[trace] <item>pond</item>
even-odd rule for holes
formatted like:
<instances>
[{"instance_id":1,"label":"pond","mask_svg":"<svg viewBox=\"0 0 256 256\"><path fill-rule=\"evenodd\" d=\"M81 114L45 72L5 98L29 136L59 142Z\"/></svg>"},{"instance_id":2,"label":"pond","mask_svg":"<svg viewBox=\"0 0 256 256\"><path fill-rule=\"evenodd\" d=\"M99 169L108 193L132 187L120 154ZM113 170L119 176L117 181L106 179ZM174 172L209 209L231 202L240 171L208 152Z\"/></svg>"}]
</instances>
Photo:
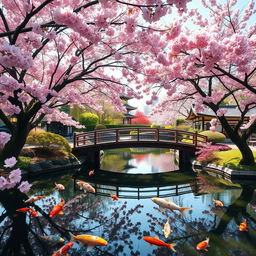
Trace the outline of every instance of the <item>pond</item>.
<instances>
[{"instance_id":1,"label":"pond","mask_svg":"<svg viewBox=\"0 0 256 256\"><path fill-rule=\"evenodd\" d=\"M225 255L229 256L236 255L256 255L255 239L256 235L256 197L255 186L232 184L226 181L214 178L208 175L189 172L176 171L175 165L170 164L169 172L158 165L147 171L143 169L146 163L142 165L142 157L136 159L136 155L144 155L140 151L134 154L135 149L131 149L132 154L124 156L123 166L128 166L128 170L120 169L121 164L113 159L112 172L108 172L101 170L94 170L94 174L88 175L89 170L81 170L75 174L71 173L55 176L33 181L33 186L27 196L13 189L0 192L1 207L0 212L0 255L51 255L64 245L70 241L70 233L77 235L86 234L98 236L106 240L109 244L102 246L98 246L87 252L87 246L76 243L69 249L69 255L113 255L118 256L139 255L143 256L156 255ZM169 199L179 206L193 208L185 211L185 215L176 210L172 211L160 209L151 199L153 197ZM165 246L152 246L142 238L146 237L157 238L169 244L174 243L175 253ZM77 181L88 181L96 189L96 193L86 193L78 188ZM65 202L62 215L57 214L50 218L49 214L55 205L60 203L62 198ZM32 217L29 213L16 212L17 208L33 206L38 213L38 217ZM208 251L197 251L196 247L198 243L206 239L209 236L209 244ZM41 195L46 197L31 204L26 204L22 201L29 197ZM143 160L151 159L150 155L159 156L163 154L169 156L173 154L163 151L159 153L142 150L147 154ZM58 235L63 238L64 242L50 241L41 236ZM165 238L163 230L168 219L172 231L169 237ZM239 225L246 219L249 231L239 231ZM65 185L65 190L58 190L54 189L56 182ZM101 163L101 168L111 165L109 160L103 159ZM224 203L223 207L217 206L213 203L214 198ZM118 195L118 200L114 200L109 194ZM105 157L110 156L114 151L105 153ZM141 167L143 174L137 174ZM155 173L156 169L163 173ZM140 166L136 171L136 165Z\"/></svg>"}]
</instances>

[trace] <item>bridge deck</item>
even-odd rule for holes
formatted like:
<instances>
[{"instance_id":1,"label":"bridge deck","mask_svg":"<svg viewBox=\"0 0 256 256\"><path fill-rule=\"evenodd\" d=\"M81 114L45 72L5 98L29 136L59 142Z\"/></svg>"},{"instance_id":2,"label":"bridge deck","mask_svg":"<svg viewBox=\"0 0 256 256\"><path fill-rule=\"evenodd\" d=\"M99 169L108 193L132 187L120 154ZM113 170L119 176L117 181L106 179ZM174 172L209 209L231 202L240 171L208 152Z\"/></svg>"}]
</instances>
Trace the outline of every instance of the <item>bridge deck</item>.
<instances>
[{"instance_id":1,"label":"bridge deck","mask_svg":"<svg viewBox=\"0 0 256 256\"><path fill-rule=\"evenodd\" d=\"M129 128L124 128L110 129L96 130L91 132L75 133L74 136L74 141L73 152L77 153L81 152L85 150L97 150L109 148L134 147L161 147L166 148L181 149L186 150L195 151L197 146L199 146L201 142L207 142L207 137L196 133L189 132L177 130L154 128L136 128L133 127Z\"/></svg>"}]
</instances>

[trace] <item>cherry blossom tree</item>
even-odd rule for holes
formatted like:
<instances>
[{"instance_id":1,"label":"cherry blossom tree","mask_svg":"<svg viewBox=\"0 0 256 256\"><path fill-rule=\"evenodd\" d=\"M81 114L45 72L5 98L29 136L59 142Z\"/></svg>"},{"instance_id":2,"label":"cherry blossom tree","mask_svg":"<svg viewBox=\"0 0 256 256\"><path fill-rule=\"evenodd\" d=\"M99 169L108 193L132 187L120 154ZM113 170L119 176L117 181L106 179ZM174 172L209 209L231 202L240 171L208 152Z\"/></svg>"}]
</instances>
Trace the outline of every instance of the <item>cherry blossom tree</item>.
<instances>
[{"instance_id":1,"label":"cherry blossom tree","mask_svg":"<svg viewBox=\"0 0 256 256\"><path fill-rule=\"evenodd\" d=\"M107 96L110 103L120 110L122 105L118 95L126 93L131 96L141 98L139 94L135 93L134 83L140 88L143 80L139 75L143 70L142 62L151 63L151 59L157 55L166 44L166 38L160 35L166 31L158 21L165 15L170 15L173 10L180 15L187 10L186 5L189 0L184 1L172 0L146 0L142 1L100 0L82 1L60 0L2 0L0 7L0 118L9 129L12 136L3 149L1 158L17 157L22 149L29 131L40 123L44 117L49 123L53 120L68 125L73 125L80 127L68 114L60 111L59 107L67 104L71 107L76 105L82 108L84 104L100 112L99 101L102 95ZM12 123L10 117L16 117L16 122ZM157 58L162 60L162 55Z\"/></svg>"},{"instance_id":2,"label":"cherry blossom tree","mask_svg":"<svg viewBox=\"0 0 256 256\"><path fill-rule=\"evenodd\" d=\"M148 125L152 123L150 121L144 113L138 110L137 110L134 115L137 116L133 119L132 120L132 124L143 124Z\"/></svg>"},{"instance_id":3,"label":"cherry blossom tree","mask_svg":"<svg viewBox=\"0 0 256 256\"><path fill-rule=\"evenodd\" d=\"M247 140L251 133L256 119L256 115L252 115L248 124L245 124L245 117L248 112L256 107L255 95L256 91L256 84L255 80L256 68L256 44L255 1L250 1L247 7L239 9L236 0L227 1L203 0L202 3L208 15L206 18L195 9L190 9L182 18L172 21L173 28L169 36L169 43L158 54L158 63L152 71L151 67L147 69L147 74L155 79L150 83L155 89L148 103L151 103L158 98L157 94L160 89L166 90L167 97L165 101L158 105L158 113L164 111L168 111L168 104L172 108L177 102L185 100L195 104L195 109L197 112L201 111L205 108L209 108L215 113L218 120L228 136L239 149L242 155L242 159L241 163L249 165L255 164L254 158L251 150L247 143ZM229 104L236 105L241 117L240 121L233 127L228 122L225 116L225 113L220 107L223 102L228 102ZM143 90L149 93L149 87ZM241 0L239 4L246 5ZM177 33L173 39L173 32ZM239 131L244 128L243 133Z\"/></svg>"}]
</instances>

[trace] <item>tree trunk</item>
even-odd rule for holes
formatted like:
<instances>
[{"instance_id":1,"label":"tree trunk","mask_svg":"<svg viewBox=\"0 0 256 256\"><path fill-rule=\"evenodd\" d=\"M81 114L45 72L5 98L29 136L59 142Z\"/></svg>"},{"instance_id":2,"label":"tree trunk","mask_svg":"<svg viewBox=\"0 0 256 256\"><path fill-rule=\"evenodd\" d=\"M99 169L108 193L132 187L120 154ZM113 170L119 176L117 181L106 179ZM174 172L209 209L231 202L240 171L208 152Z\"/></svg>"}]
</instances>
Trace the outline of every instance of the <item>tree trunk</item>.
<instances>
[{"instance_id":1,"label":"tree trunk","mask_svg":"<svg viewBox=\"0 0 256 256\"><path fill-rule=\"evenodd\" d=\"M1 159L3 160L8 158L13 157L17 158L19 155L22 149L25 144L27 136L30 130L29 127L29 123L27 122L23 119L18 119L12 134L10 141L5 145L1 154Z\"/></svg>"},{"instance_id":2,"label":"tree trunk","mask_svg":"<svg viewBox=\"0 0 256 256\"><path fill-rule=\"evenodd\" d=\"M225 118L226 117L219 117L219 121L221 122L222 126L226 132L229 137L232 141L238 148L239 149L241 154L242 154L242 159L240 162L240 164L247 165L255 165L255 161L254 158L253 153L247 142L237 133L232 129Z\"/></svg>"}]
</instances>

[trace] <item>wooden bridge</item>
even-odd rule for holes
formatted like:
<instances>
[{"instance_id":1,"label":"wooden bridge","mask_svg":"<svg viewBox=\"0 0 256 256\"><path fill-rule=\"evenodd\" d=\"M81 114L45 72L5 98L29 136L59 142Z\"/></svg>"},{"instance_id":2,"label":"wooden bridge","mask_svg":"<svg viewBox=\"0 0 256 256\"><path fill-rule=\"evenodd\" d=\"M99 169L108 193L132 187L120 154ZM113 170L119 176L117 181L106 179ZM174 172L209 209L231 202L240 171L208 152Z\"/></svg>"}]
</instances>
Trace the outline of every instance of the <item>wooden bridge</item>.
<instances>
[{"instance_id":1,"label":"wooden bridge","mask_svg":"<svg viewBox=\"0 0 256 256\"><path fill-rule=\"evenodd\" d=\"M74 133L74 138L73 153L78 154L82 154L83 152L94 151L98 151L102 149L118 148L137 147L146 147L165 148L169 148L181 150L194 152L199 145L203 142L207 142L207 137L199 134L196 131L195 133L178 130L167 129L157 128L139 128L132 127L128 128L123 128L109 129L97 130L90 132Z\"/></svg>"}]
</instances>

